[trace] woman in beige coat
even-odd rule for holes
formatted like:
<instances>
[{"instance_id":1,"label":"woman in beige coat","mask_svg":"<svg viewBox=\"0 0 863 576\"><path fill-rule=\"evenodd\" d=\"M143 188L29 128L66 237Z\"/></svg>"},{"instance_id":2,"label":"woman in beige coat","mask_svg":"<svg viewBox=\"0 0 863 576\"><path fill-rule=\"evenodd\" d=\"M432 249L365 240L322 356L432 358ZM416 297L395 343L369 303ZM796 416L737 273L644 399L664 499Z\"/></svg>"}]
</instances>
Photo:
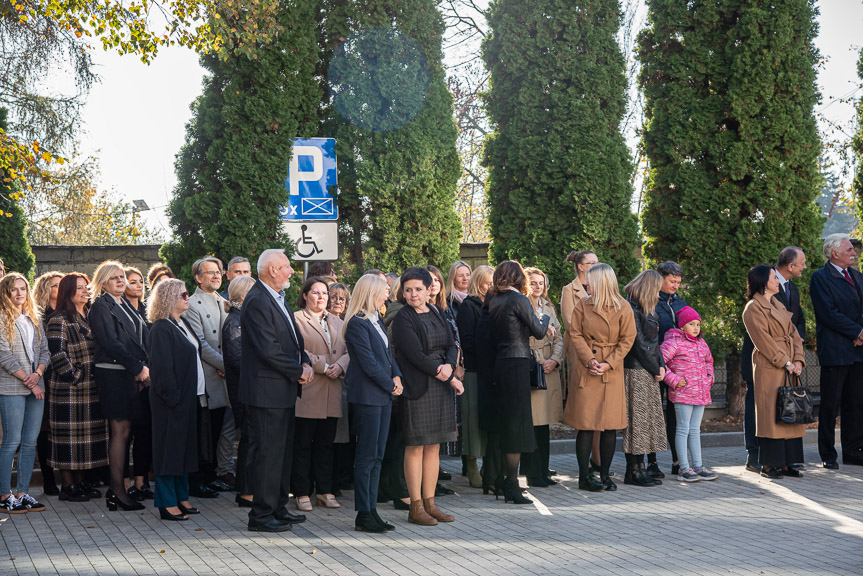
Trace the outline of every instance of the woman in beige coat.
<instances>
[{"instance_id":1,"label":"woman in beige coat","mask_svg":"<svg viewBox=\"0 0 863 576\"><path fill-rule=\"evenodd\" d=\"M333 447L338 420L342 415L341 403L342 385L349 361L347 350L342 334L343 320L327 312L328 290L325 278L312 277L304 282L298 302L300 310L295 316L297 326L304 339L306 352L311 360L314 376L310 382L302 386L302 396L296 401L296 418L291 482L292 492L296 497L297 507L303 511L311 511L310 496L314 488L317 504L329 508L340 508L339 504L333 494Z\"/></svg>"},{"instance_id":2,"label":"woman in beige coat","mask_svg":"<svg viewBox=\"0 0 863 576\"><path fill-rule=\"evenodd\" d=\"M761 475L775 480L784 476L801 477L802 473L788 465L803 461L803 446L802 439L805 433L805 425L776 423L776 404L778 389L785 384L790 375L798 375L790 379L796 384L804 364L804 353L801 338L791 319L792 315L781 305L776 305L772 299L779 291L779 281L773 266L761 265L752 268L748 274L748 286L749 300L743 312L743 321L755 348L752 355L756 419L756 436L759 447L759 460L763 467Z\"/></svg>"},{"instance_id":3,"label":"woman in beige coat","mask_svg":"<svg viewBox=\"0 0 863 576\"><path fill-rule=\"evenodd\" d=\"M597 255L589 250L571 251L564 261L573 263L575 270L575 276L574 281L563 288L561 302L561 318L565 331L563 335L564 343L564 354L567 361L567 382L563 384L563 399L567 398L569 389L568 383L574 381L574 372L577 361L576 349L570 345L570 338L569 325L576 302L588 297L586 286L586 274L589 269L598 263ZM591 471L599 472L599 438L597 434L594 439L591 455Z\"/></svg>"},{"instance_id":4,"label":"woman in beige coat","mask_svg":"<svg viewBox=\"0 0 863 576\"><path fill-rule=\"evenodd\" d=\"M548 300L548 278L539 268L526 268L525 272L528 276L530 293L528 297L531 305L538 318L548 315L555 332L551 337L547 333L542 339L530 338L530 348L545 375L547 390L532 389L530 394L534 432L538 448L535 452L522 454L521 469L531 487L545 487L557 484L551 477L549 466L550 444L550 423L561 421L563 404L560 371L563 361L563 352L564 344L554 304Z\"/></svg>"},{"instance_id":5,"label":"woman in beige coat","mask_svg":"<svg viewBox=\"0 0 863 576\"><path fill-rule=\"evenodd\" d=\"M627 420L623 362L636 337L636 328L631 307L620 295L615 273L608 264L596 264L586 275L589 297L576 303L570 324L571 344L576 350L577 360L564 415L564 423L578 430L576 450L579 467L579 488L592 491L606 490L614 491L617 487L609 477L609 469L614 451L616 430L627 427ZM596 479L589 471L590 452L595 430L600 432L600 480Z\"/></svg>"}]
</instances>

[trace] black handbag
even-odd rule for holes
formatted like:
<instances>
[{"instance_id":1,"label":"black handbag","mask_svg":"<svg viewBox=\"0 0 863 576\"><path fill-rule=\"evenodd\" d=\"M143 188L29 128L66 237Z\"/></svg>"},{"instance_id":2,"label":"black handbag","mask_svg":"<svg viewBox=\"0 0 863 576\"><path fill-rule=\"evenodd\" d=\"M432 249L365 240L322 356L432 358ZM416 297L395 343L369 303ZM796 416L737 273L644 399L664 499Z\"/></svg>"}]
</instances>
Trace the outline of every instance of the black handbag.
<instances>
[{"instance_id":1,"label":"black handbag","mask_svg":"<svg viewBox=\"0 0 863 576\"><path fill-rule=\"evenodd\" d=\"M530 384L532 389L543 390L547 390L546 376L542 366L536 359L536 357L533 351L531 351L531 359Z\"/></svg>"},{"instance_id":2,"label":"black handbag","mask_svg":"<svg viewBox=\"0 0 863 576\"><path fill-rule=\"evenodd\" d=\"M786 384L778 389L776 405L776 423L793 424L807 424L815 422L813 402L811 392L808 387L799 384L799 376L797 380L797 385L792 385L791 374L786 371Z\"/></svg>"}]
</instances>

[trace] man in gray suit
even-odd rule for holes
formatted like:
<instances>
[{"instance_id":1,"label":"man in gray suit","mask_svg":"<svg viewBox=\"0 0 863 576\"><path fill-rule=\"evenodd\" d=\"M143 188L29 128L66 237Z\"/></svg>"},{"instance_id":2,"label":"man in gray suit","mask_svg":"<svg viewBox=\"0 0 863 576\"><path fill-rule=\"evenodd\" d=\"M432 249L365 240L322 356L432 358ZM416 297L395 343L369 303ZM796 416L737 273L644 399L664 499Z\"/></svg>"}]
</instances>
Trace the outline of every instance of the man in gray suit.
<instances>
[{"instance_id":1,"label":"man in gray suit","mask_svg":"<svg viewBox=\"0 0 863 576\"><path fill-rule=\"evenodd\" d=\"M222 298L217 292L222 282L222 262L214 257L205 257L193 263L193 273L198 287L189 299L189 308L183 315L200 341L201 347L201 357L206 383L206 405L199 406L199 470L190 476L190 492L192 496L212 498L218 496L217 490L229 490L233 488L216 479L216 449L222 429L226 409L229 405L222 353L222 326L227 316Z\"/></svg>"}]
</instances>

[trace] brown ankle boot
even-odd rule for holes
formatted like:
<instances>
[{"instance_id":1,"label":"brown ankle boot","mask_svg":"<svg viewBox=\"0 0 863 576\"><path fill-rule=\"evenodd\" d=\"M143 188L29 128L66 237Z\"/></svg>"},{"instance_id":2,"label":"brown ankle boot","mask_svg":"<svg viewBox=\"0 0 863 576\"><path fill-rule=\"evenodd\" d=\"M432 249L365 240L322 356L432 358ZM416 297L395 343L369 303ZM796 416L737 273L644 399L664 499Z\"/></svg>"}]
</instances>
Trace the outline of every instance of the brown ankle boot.
<instances>
[{"instance_id":1,"label":"brown ankle boot","mask_svg":"<svg viewBox=\"0 0 863 576\"><path fill-rule=\"evenodd\" d=\"M422 500L411 500L408 522L424 526L432 526L437 525L438 521L427 513L424 507Z\"/></svg>"},{"instance_id":2,"label":"brown ankle boot","mask_svg":"<svg viewBox=\"0 0 863 576\"><path fill-rule=\"evenodd\" d=\"M422 503L426 513L437 521L444 522L454 522L454 516L452 515L443 513L436 505L433 497L422 500Z\"/></svg>"}]
</instances>

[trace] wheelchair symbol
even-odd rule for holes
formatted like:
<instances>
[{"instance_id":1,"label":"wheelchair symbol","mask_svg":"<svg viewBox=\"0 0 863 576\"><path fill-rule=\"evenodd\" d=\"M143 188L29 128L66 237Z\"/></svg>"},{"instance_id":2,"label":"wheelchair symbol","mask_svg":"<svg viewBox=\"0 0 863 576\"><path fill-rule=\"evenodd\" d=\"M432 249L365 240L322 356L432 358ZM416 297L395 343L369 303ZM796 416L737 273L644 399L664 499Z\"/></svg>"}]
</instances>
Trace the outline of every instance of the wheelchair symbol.
<instances>
[{"instance_id":1,"label":"wheelchair symbol","mask_svg":"<svg viewBox=\"0 0 863 576\"><path fill-rule=\"evenodd\" d=\"M296 252L299 257L304 258L308 258L312 256L323 252L307 233L308 226L304 224L301 227L302 237L296 241Z\"/></svg>"}]
</instances>

